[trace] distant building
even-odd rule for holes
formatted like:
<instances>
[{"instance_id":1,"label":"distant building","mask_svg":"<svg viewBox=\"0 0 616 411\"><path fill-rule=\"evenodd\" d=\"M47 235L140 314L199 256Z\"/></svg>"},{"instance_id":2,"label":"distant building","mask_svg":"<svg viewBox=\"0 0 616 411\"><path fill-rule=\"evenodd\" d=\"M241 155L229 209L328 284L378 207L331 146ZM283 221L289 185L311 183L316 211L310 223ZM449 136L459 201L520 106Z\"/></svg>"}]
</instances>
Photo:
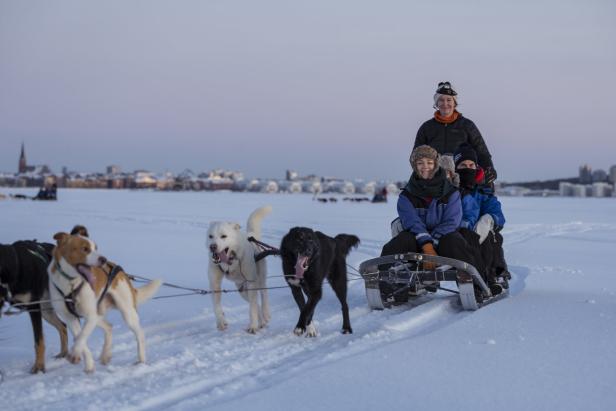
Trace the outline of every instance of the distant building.
<instances>
[{"instance_id":1,"label":"distant building","mask_svg":"<svg viewBox=\"0 0 616 411\"><path fill-rule=\"evenodd\" d=\"M592 186L592 196L595 197L608 197L612 195L613 186L608 183L602 182L595 182Z\"/></svg>"},{"instance_id":2,"label":"distant building","mask_svg":"<svg viewBox=\"0 0 616 411\"><path fill-rule=\"evenodd\" d=\"M27 164L25 154L25 150L24 143L22 142L18 168L18 173L22 174L27 172Z\"/></svg>"},{"instance_id":3,"label":"distant building","mask_svg":"<svg viewBox=\"0 0 616 411\"><path fill-rule=\"evenodd\" d=\"M585 185L579 184L575 184L573 185L572 186L572 195L575 197L586 197L587 195L587 189Z\"/></svg>"},{"instance_id":4,"label":"distant building","mask_svg":"<svg viewBox=\"0 0 616 411\"><path fill-rule=\"evenodd\" d=\"M273 180L268 180L263 186L261 191L267 193L275 193L279 192L279 186L277 182Z\"/></svg>"},{"instance_id":5,"label":"distant building","mask_svg":"<svg viewBox=\"0 0 616 411\"><path fill-rule=\"evenodd\" d=\"M135 172L135 182L136 188L156 188L157 184L157 181L152 172L141 170Z\"/></svg>"},{"instance_id":6,"label":"distant building","mask_svg":"<svg viewBox=\"0 0 616 411\"><path fill-rule=\"evenodd\" d=\"M286 170L286 180L292 181L297 180L299 179L299 175L297 171L291 170Z\"/></svg>"},{"instance_id":7,"label":"distant building","mask_svg":"<svg viewBox=\"0 0 616 411\"><path fill-rule=\"evenodd\" d=\"M19 161L18 170L18 174L23 174L30 173L33 175L41 176L42 175L51 173L51 169L46 165L36 165L28 166L27 163L25 153L25 146L22 142ZM38 182L34 183L38 185Z\"/></svg>"},{"instance_id":8,"label":"distant building","mask_svg":"<svg viewBox=\"0 0 616 411\"><path fill-rule=\"evenodd\" d=\"M616 184L616 165L612 165L610 168L609 177L609 182L613 183L611 184Z\"/></svg>"},{"instance_id":9,"label":"distant building","mask_svg":"<svg viewBox=\"0 0 616 411\"><path fill-rule=\"evenodd\" d=\"M598 169L592 172L592 181L593 183L598 182L606 182L607 180L607 174L604 170L600 169Z\"/></svg>"},{"instance_id":10,"label":"distant building","mask_svg":"<svg viewBox=\"0 0 616 411\"><path fill-rule=\"evenodd\" d=\"M588 184L592 183L592 169L589 165L585 164L579 168L579 183L582 184Z\"/></svg>"},{"instance_id":11,"label":"distant building","mask_svg":"<svg viewBox=\"0 0 616 411\"><path fill-rule=\"evenodd\" d=\"M121 167L117 165L110 165L106 167L106 170L107 174L111 175L116 174L120 174L121 172Z\"/></svg>"},{"instance_id":12,"label":"distant building","mask_svg":"<svg viewBox=\"0 0 616 411\"><path fill-rule=\"evenodd\" d=\"M566 182L560 182L559 185L559 192L560 196L573 196L573 191L574 193L573 187L574 185L570 183Z\"/></svg>"},{"instance_id":13,"label":"distant building","mask_svg":"<svg viewBox=\"0 0 616 411\"><path fill-rule=\"evenodd\" d=\"M311 180L313 181L304 181L302 184L302 189L304 193L318 194L322 192L323 190L322 184L321 182L316 180Z\"/></svg>"},{"instance_id":14,"label":"distant building","mask_svg":"<svg viewBox=\"0 0 616 411\"><path fill-rule=\"evenodd\" d=\"M302 182L300 181L294 181L290 180L286 180L278 183L280 191L294 194L301 193L302 191Z\"/></svg>"}]
</instances>

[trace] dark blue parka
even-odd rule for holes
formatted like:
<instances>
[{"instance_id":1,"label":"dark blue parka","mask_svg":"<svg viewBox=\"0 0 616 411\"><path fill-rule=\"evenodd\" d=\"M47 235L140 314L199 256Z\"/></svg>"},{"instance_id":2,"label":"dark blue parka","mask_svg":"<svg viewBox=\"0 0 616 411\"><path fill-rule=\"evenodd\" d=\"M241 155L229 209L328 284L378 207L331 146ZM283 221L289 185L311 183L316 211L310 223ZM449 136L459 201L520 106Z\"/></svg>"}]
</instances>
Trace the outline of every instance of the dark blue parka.
<instances>
[{"instance_id":1,"label":"dark blue parka","mask_svg":"<svg viewBox=\"0 0 616 411\"><path fill-rule=\"evenodd\" d=\"M490 190L479 187L476 187L472 190L463 192L462 197L462 204L463 214L460 226L464 228L473 229L480 217L486 214L491 215L494 221L495 229L501 229L505 223L505 218L502 212L501 204L497 198Z\"/></svg>"},{"instance_id":2,"label":"dark blue parka","mask_svg":"<svg viewBox=\"0 0 616 411\"><path fill-rule=\"evenodd\" d=\"M406 189L402 190L398 198L397 209L403 228L414 234L419 248L428 242L432 242L436 247L440 238L445 235L455 231L460 225L462 217L462 208L460 200L460 192L454 187L440 198L425 199L414 195Z\"/></svg>"}]
</instances>

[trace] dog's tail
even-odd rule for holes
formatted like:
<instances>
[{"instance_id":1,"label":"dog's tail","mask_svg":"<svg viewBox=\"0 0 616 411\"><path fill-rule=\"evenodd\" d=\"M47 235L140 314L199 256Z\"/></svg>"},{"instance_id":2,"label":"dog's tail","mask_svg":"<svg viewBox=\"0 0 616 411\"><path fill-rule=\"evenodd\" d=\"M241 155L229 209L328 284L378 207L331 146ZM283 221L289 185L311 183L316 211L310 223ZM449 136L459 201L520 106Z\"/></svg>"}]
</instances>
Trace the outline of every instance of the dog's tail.
<instances>
[{"instance_id":1,"label":"dog's tail","mask_svg":"<svg viewBox=\"0 0 616 411\"><path fill-rule=\"evenodd\" d=\"M360 240L357 236L353 235L345 234L338 234L335 238L336 244L338 249L346 256L352 248L356 248L359 244Z\"/></svg>"},{"instance_id":2,"label":"dog's tail","mask_svg":"<svg viewBox=\"0 0 616 411\"><path fill-rule=\"evenodd\" d=\"M148 300L157 292L161 285L162 281L157 279L152 281L140 288L136 289L136 300L137 306Z\"/></svg>"},{"instance_id":3,"label":"dog's tail","mask_svg":"<svg viewBox=\"0 0 616 411\"><path fill-rule=\"evenodd\" d=\"M272 211L272 207L268 205L257 209L249 216L247 224L247 232L252 234L256 239L261 239L261 220L266 216Z\"/></svg>"}]
</instances>

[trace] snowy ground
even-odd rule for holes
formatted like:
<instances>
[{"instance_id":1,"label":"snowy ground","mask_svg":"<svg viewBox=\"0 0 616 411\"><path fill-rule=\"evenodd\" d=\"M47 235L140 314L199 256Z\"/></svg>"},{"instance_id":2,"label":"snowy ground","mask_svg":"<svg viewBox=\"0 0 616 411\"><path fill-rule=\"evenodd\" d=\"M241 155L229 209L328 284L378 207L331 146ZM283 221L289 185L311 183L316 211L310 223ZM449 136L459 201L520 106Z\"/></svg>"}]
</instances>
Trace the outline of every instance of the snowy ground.
<instances>
[{"instance_id":1,"label":"snowy ground","mask_svg":"<svg viewBox=\"0 0 616 411\"><path fill-rule=\"evenodd\" d=\"M85 375L82 364L76 366L52 357L60 349L56 331L46 324L47 374L30 375L28 371L34 358L31 330L27 314L0 319L0 369L4 377L0 387L0 402L2 410L61 409L97 410L196 409L235 410L313 410L317 409L382 410L406 409L539 410L616 410L616 271L611 258L616 248L616 202L612 199L502 198L508 223L505 233L506 253L513 275L511 297L471 313L461 311L454 298L444 293L410 306L378 312L368 310L362 281L351 281L348 298L354 335L340 335L341 316L338 302L328 285L315 316L320 336L310 339L291 334L299 313L288 289L271 290L273 322L256 335L246 334L247 306L236 293L222 296L230 327L224 332L217 331L209 297L197 296L152 300L139 309L147 340L148 365L135 366L136 346L132 335L115 312L109 317L114 326L114 357L110 366L97 365L95 374ZM377 256L389 233L388 224L395 215L395 204L315 203L306 195L274 195L227 193L164 193L137 191L61 190L59 202L0 201L0 244L22 239L49 241L55 232L69 229L76 223L87 225L101 252L131 273L207 289L205 231L209 222L220 219L244 222L250 212L259 206L270 203L275 211L263 221L264 242L276 245L292 225L311 226L332 235L343 232L359 235L363 244L350 255L348 262L356 268L361 261ZM282 267L277 257L268 257L269 275L280 276ZM97 356L102 344L102 333L97 330L88 343ZM1 193L36 193L32 190L0 189ZM284 285L281 278L273 277L268 285ZM176 294L176 290L162 289L158 295Z\"/></svg>"}]
</instances>

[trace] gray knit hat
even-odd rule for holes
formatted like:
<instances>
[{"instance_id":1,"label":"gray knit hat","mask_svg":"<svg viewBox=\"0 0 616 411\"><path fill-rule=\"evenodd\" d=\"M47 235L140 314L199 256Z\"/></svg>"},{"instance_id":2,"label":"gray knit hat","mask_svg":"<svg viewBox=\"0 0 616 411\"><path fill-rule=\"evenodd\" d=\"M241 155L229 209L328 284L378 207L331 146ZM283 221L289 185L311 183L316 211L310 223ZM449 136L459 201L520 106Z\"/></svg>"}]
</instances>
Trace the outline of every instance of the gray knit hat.
<instances>
[{"instance_id":1,"label":"gray knit hat","mask_svg":"<svg viewBox=\"0 0 616 411\"><path fill-rule=\"evenodd\" d=\"M441 155L439 161L439 166L445 170L450 181L457 187L459 186L459 176L456 171L454 160L453 156L449 155Z\"/></svg>"},{"instance_id":2,"label":"gray knit hat","mask_svg":"<svg viewBox=\"0 0 616 411\"><path fill-rule=\"evenodd\" d=\"M422 145L415 148L412 152L409 159L412 168L415 173L419 174L417 169L416 164L418 160L423 158L427 158L431 159L435 161L435 167L434 171L432 175L436 174L439 168L439 159L440 157L437 151L431 147L427 145Z\"/></svg>"}]
</instances>

